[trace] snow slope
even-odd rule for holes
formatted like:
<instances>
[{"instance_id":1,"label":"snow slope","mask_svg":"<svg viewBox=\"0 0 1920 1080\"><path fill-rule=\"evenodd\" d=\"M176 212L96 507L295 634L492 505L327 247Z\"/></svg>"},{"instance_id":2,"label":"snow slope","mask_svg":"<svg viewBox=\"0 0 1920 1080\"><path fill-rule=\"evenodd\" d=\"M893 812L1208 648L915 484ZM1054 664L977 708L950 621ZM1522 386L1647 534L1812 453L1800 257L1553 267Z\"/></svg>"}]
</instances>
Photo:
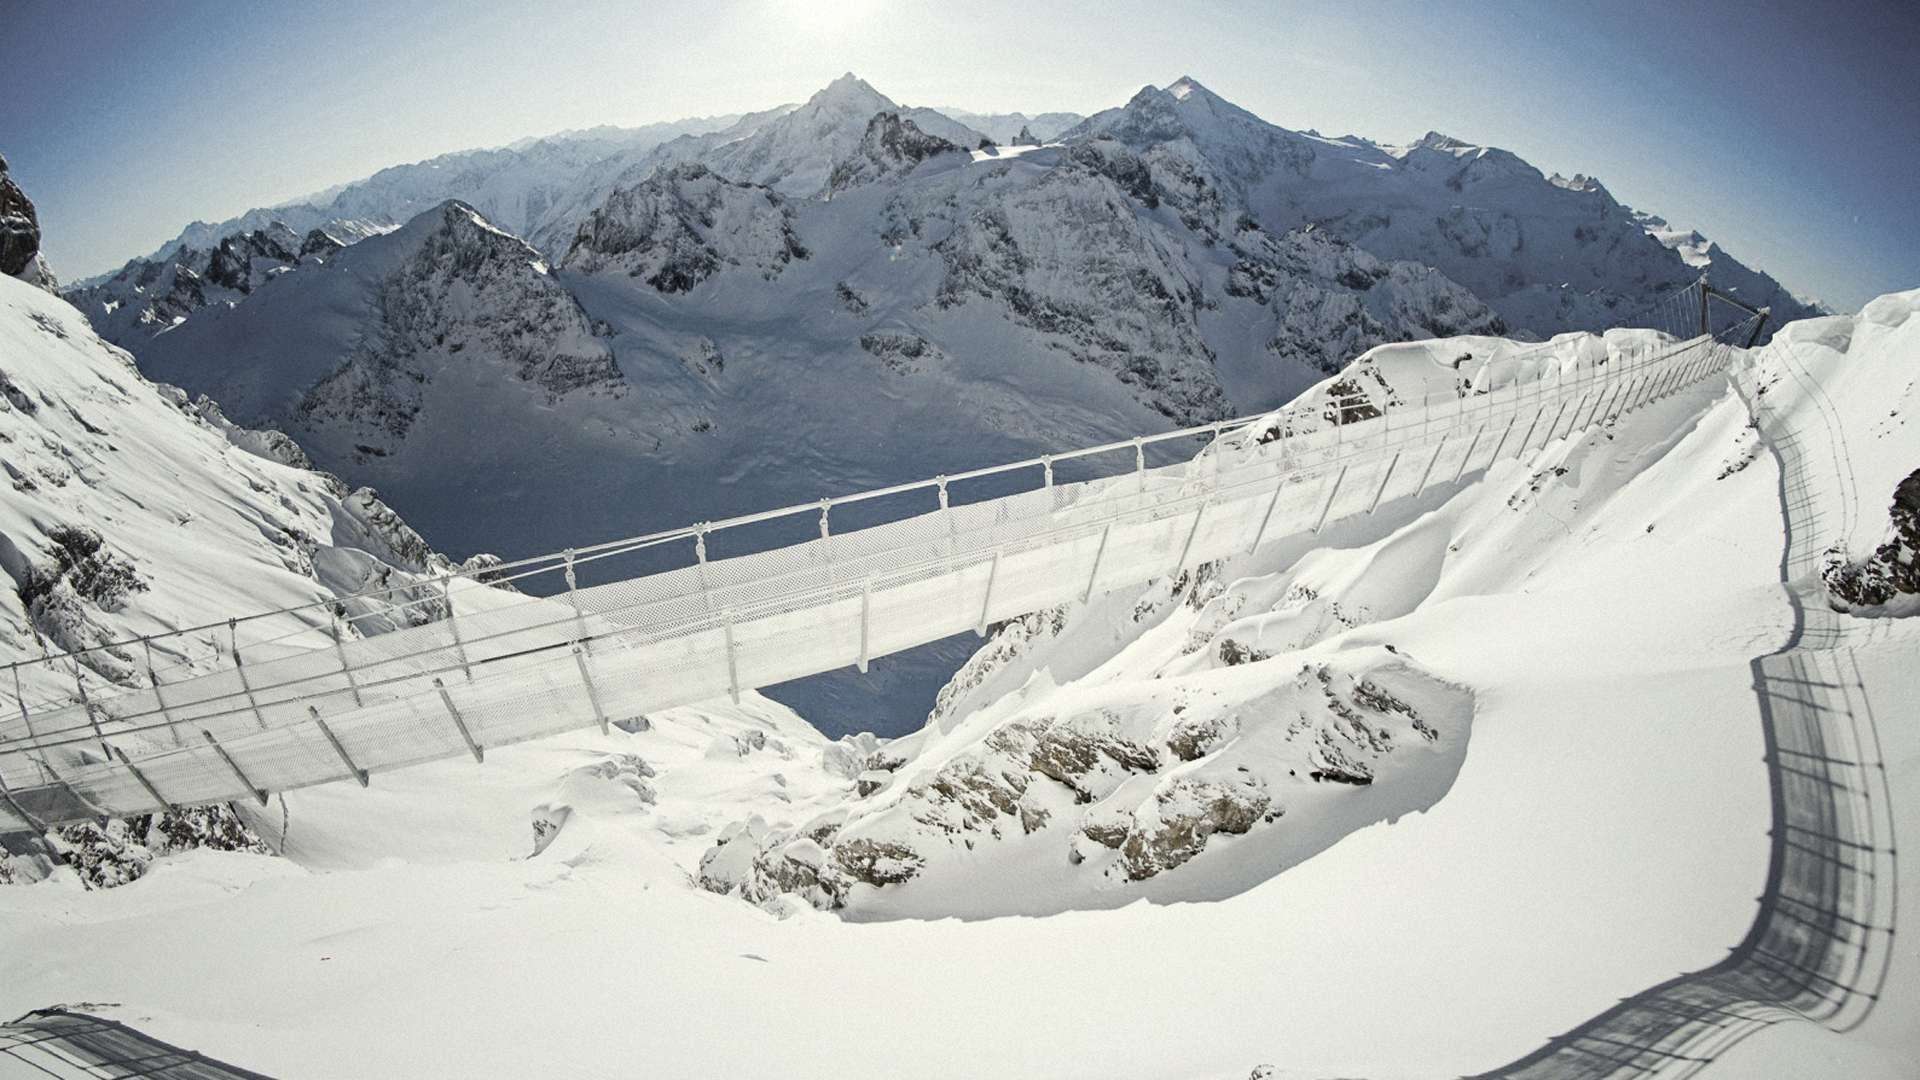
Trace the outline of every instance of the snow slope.
<instances>
[{"instance_id":1,"label":"snow slope","mask_svg":"<svg viewBox=\"0 0 1920 1080\"><path fill-rule=\"evenodd\" d=\"M1435 136L1403 149L1282 130L1184 79L1078 123L1053 145L961 154L978 135L929 110L905 109L850 74L800 104L742 118L728 127L617 150L586 136L381 173L356 211L375 217L439 192L471 194L483 216L544 252L554 287L573 293L611 359L568 345L568 367L617 368L630 392L538 394L462 360L421 384L422 364L389 354L392 335L372 284L301 268L246 297L194 285L213 308L178 325L149 298L81 297L91 317L160 376L216 398L242 424L286 426L328 467L380 485L441 547L522 554L837 492L1270 408L1382 342L1464 334L1532 334L1645 323L1707 257L1720 284L1789 316L1797 307L1769 280L1717 255L1676 255L1594 181L1546 178L1512 155ZM928 666L889 665L902 682L795 699L828 726L906 731L959 657L950 647ZM511 294L532 298L534 324L566 304L544 287ZM440 310L433 333L461 335L456 315ZM148 318L129 338L115 324Z\"/></svg>"},{"instance_id":2,"label":"snow slope","mask_svg":"<svg viewBox=\"0 0 1920 1080\"><path fill-rule=\"evenodd\" d=\"M37 709L181 678L230 660L235 645L253 662L330 644L330 625L349 638L441 618L445 609L420 594L400 593L412 606L349 597L369 589L423 582L453 568L369 489L351 490L333 475L314 471L299 447L279 433L235 427L211 403L141 377L127 354L101 341L74 308L42 291L10 279L0 282L0 461L8 488L0 504L0 563L10 586L0 598L0 652L25 664L8 672L8 692ZM245 616L302 604L309 610L256 620ZM179 629L152 647L119 643ZM48 663L38 658L74 650L89 650Z\"/></svg>"},{"instance_id":3,"label":"snow slope","mask_svg":"<svg viewBox=\"0 0 1920 1080\"><path fill-rule=\"evenodd\" d=\"M1745 404L1717 381L1416 505L1396 505L1299 550L1268 550L1223 567L1193 603L1174 602L1166 583L1140 594L1152 618L1113 617L1114 597L992 641L977 687L961 687L919 743L826 745L755 703L661 718L647 731L555 740L393 777L392 790L320 789L289 801L287 859L202 855L173 860L131 887L89 898L56 884L0 892L0 945L18 960L0 993L4 1009L85 998L163 1038L283 1075L617 1073L639 1058L668 1073L816 1076L1201 1076L1446 1075L1497 1067L1670 973L1713 964L1746 930L1767 870L1768 779L1747 661L1783 643L1796 620L1780 581L1780 472L1754 445ZM1201 854L1148 883L1205 882L1183 896L1107 881L1112 894L1148 900L1028 918L899 918L1033 907L1071 864L1068 844L1047 845L1032 876L994 872L1002 850L982 834L955 854L981 872L877 888L857 907L883 923L836 919L795 898L760 908L691 886L710 841L806 823L837 804L856 805L860 758L908 751L928 761L1010 719L1097 701L1170 711L1174 692L1258 681L1285 693L1304 662L1346 667L1384 662L1396 657L1472 694L1470 735L1456 713L1441 738L1465 749L1425 809L1384 803L1390 782L1329 795L1316 811L1357 804L1352 832L1303 862L1267 845L1287 823L1213 839ZM1821 488L1859 488L1860 521L1833 534L1852 552L1886 537L1877 491L1920 460L1911 386L1920 292L1808 328L1831 355L1788 411L1837 419L1849 450ZM1903 951L1874 1022L1838 1043L1783 1025L1725 1057L1728 1074L1768 1075L1766 1053L1843 1055L1853 1075L1897 1076L1912 1057L1913 956ZM1864 629L1881 661L1864 669L1889 714L1920 698L1907 664L1916 632L1910 620L1840 616L1843 636ZM1909 824L1920 745L1886 724L1894 807ZM557 802L570 810L531 859L535 820L552 822ZM217 989L252 982L272 970L272 992L238 997ZM1229 664L1225 642L1274 654ZM754 725L766 741L743 750L736 733ZM1280 716L1255 713L1248 729L1270 731ZM885 1035L847 1017L886 1016ZM652 807L622 775L657 790Z\"/></svg>"}]
</instances>

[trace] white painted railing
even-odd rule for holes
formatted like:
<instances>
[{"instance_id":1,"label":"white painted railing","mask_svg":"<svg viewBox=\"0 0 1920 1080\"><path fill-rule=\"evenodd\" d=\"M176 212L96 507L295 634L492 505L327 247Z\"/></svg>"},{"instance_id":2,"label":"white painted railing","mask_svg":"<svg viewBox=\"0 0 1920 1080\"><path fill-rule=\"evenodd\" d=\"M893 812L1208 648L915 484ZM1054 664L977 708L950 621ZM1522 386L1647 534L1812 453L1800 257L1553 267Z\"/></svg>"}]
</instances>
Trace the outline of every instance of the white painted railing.
<instances>
[{"instance_id":1,"label":"white painted railing","mask_svg":"<svg viewBox=\"0 0 1920 1080\"><path fill-rule=\"evenodd\" d=\"M1547 346L1496 359L1482 385L1415 407L1361 394L1301 403L1257 417L1173 432L580 549L380 594L400 606L444 605L454 617L354 640L325 606L269 614L304 617L300 634L327 645L273 658L227 623L231 661L211 673L151 675L149 687L92 699L36 710L24 702L0 732L0 831L247 798L405 767L576 729L852 665L1007 618L1172 574L1444 487L1671 394L1723 368L1730 351L1723 335L1651 340L1635 350L1560 362ZM587 588L573 585L577 565L663 545L692 543L691 565ZM749 525L817 514L819 537L751 554L715 558L708 545ZM831 512L871 500L924 494L925 511L851 532L834 532ZM1035 488L971 503L951 498L955 486L1027 472ZM553 571L566 575L567 591L545 599L500 591L488 582ZM1209 443L1192 461L1149 469L1147 447L1198 436ZM1118 457L1123 471L1083 482L1055 483L1057 465ZM114 645L131 656L157 638Z\"/></svg>"}]
</instances>

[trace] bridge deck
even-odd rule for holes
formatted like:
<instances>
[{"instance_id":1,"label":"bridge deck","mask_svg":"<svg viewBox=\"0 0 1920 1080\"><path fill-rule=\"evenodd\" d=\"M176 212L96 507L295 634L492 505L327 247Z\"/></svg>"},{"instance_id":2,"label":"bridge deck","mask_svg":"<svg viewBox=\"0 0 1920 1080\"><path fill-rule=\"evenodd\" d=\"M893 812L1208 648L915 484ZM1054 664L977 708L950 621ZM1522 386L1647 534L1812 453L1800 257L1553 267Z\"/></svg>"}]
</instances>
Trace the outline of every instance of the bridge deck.
<instances>
[{"instance_id":1,"label":"bridge deck","mask_svg":"<svg viewBox=\"0 0 1920 1080\"><path fill-rule=\"evenodd\" d=\"M246 798L370 774L528 740L856 664L1006 618L1141 583L1446 486L1685 387L1721 369L1730 351L1704 336L1549 368L1538 378L1508 378L1486 392L1360 420L1323 401L1201 430L1213 443L1189 461L1081 482L1043 483L1033 490L964 505L936 506L929 481L927 513L735 558L705 559L705 528L666 536L698 541L703 557L692 565L542 598L506 593L471 577L447 580L453 619L223 669L106 699L21 715L0 729L0 831Z\"/></svg>"}]
</instances>

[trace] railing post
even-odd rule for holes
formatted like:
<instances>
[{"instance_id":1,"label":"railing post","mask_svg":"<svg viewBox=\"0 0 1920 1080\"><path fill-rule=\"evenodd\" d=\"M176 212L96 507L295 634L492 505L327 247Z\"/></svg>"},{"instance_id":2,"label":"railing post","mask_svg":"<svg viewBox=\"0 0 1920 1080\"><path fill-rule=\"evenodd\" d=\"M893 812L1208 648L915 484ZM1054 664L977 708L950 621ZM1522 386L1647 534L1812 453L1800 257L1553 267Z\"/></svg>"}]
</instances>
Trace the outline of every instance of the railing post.
<instances>
[{"instance_id":1,"label":"railing post","mask_svg":"<svg viewBox=\"0 0 1920 1080\"><path fill-rule=\"evenodd\" d=\"M110 747L113 753L161 808L163 812L172 812L176 807L162 795L150 780L128 757L119 747Z\"/></svg>"},{"instance_id":2,"label":"railing post","mask_svg":"<svg viewBox=\"0 0 1920 1080\"><path fill-rule=\"evenodd\" d=\"M1530 440L1531 432L1537 428L1538 421L1544 413L1544 403L1537 412L1535 417L1528 428L1516 450L1516 460L1525 454L1527 445Z\"/></svg>"},{"instance_id":3,"label":"railing post","mask_svg":"<svg viewBox=\"0 0 1920 1080\"><path fill-rule=\"evenodd\" d=\"M1550 423L1541 448L1543 448L1552 442L1560 419L1567 409L1568 399L1563 397L1560 406L1554 418Z\"/></svg>"},{"instance_id":4,"label":"railing post","mask_svg":"<svg viewBox=\"0 0 1920 1080\"><path fill-rule=\"evenodd\" d=\"M589 701L603 734L610 734L610 723L603 708L586 662L584 650L579 643L575 643L571 649L576 661Z\"/></svg>"},{"instance_id":5,"label":"railing post","mask_svg":"<svg viewBox=\"0 0 1920 1080\"><path fill-rule=\"evenodd\" d=\"M316 707L309 705L309 712L312 720L349 770L349 775L358 782L363 789L369 786L370 780L368 771L358 768L341 741L322 717Z\"/></svg>"},{"instance_id":6,"label":"railing post","mask_svg":"<svg viewBox=\"0 0 1920 1080\"><path fill-rule=\"evenodd\" d=\"M82 666L79 662L78 656L70 657L74 678L79 697L90 725L96 737L100 739L103 750L110 749L107 745L102 727L97 714L86 689L82 673Z\"/></svg>"},{"instance_id":7,"label":"railing post","mask_svg":"<svg viewBox=\"0 0 1920 1080\"><path fill-rule=\"evenodd\" d=\"M1145 478L1144 447L1144 439L1136 436L1133 440L1133 445L1135 460L1135 472L1137 479L1136 494L1144 494Z\"/></svg>"},{"instance_id":8,"label":"railing post","mask_svg":"<svg viewBox=\"0 0 1920 1080\"><path fill-rule=\"evenodd\" d=\"M1256 553L1263 540L1285 486L1285 476L1283 475L1276 479L1275 489L1264 514L1260 525L1256 531L1255 537L1249 549L1249 554Z\"/></svg>"},{"instance_id":9,"label":"railing post","mask_svg":"<svg viewBox=\"0 0 1920 1080\"><path fill-rule=\"evenodd\" d=\"M268 726L246 674L242 655L237 642L237 619L229 618L228 623L230 634L230 646L233 656L236 674L242 686L249 705L253 711L258 725L262 730L266 730Z\"/></svg>"},{"instance_id":10,"label":"railing post","mask_svg":"<svg viewBox=\"0 0 1920 1080\"><path fill-rule=\"evenodd\" d=\"M710 611L712 607L711 593L707 575L707 566L708 556L706 542L706 537L710 524L704 522L695 527L695 541L696 569L697 580L701 590L703 609Z\"/></svg>"},{"instance_id":11,"label":"railing post","mask_svg":"<svg viewBox=\"0 0 1920 1080\"><path fill-rule=\"evenodd\" d=\"M1330 489L1321 507L1312 532L1318 534L1324 525L1331 508L1349 467L1343 464L1336 474Z\"/></svg>"},{"instance_id":12,"label":"railing post","mask_svg":"<svg viewBox=\"0 0 1920 1080\"><path fill-rule=\"evenodd\" d=\"M150 688L159 707L162 721L166 725L176 747L184 746L184 743L170 713L153 662L151 640L143 637L142 642L146 669L149 679Z\"/></svg>"},{"instance_id":13,"label":"railing post","mask_svg":"<svg viewBox=\"0 0 1920 1080\"><path fill-rule=\"evenodd\" d=\"M244 789L250 791L262 807L268 804L268 793L252 783L228 751L219 743L211 732L203 729L202 734L205 739L241 783Z\"/></svg>"},{"instance_id":14,"label":"railing post","mask_svg":"<svg viewBox=\"0 0 1920 1080\"><path fill-rule=\"evenodd\" d=\"M1445 431L1437 444L1434 452L1420 478L1413 493L1416 498L1423 493L1435 467L1446 446L1450 433Z\"/></svg>"},{"instance_id":15,"label":"railing post","mask_svg":"<svg viewBox=\"0 0 1920 1080\"><path fill-rule=\"evenodd\" d=\"M1373 515L1402 454L1397 450L1390 460L1367 510L1368 515Z\"/></svg>"},{"instance_id":16,"label":"railing post","mask_svg":"<svg viewBox=\"0 0 1920 1080\"><path fill-rule=\"evenodd\" d=\"M1205 512L1209 508L1211 496L1210 491L1207 496L1203 498L1196 512L1194 520L1179 555L1169 573L1176 574L1185 566L1193 544L1201 525Z\"/></svg>"},{"instance_id":17,"label":"railing post","mask_svg":"<svg viewBox=\"0 0 1920 1080\"><path fill-rule=\"evenodd\" d=\"M451 596L450 583L453 575L449 574L440 576L443 595L447 608L447 620L456 652L467 681L471 682L473 678L470 662L460 633L457 615Z\"/></svg>"},{"instance_id":18,"label":"railing post","mask_svg":"<svg viewBox=\"0 0 1920 1080\"><path fill-rule=\"evenodd\" d=\"M860 673L865 674L869 669L869 634L871 607L871 577L862 580L861 597L860 646L857 666Z\"/></svg>"},{"instance_id":19,"label":"railing post","mask_svg":"<svg viewBox=\"0 0 1920 1080\"><path fill-rule=\"evenodd\" d=\"M1488 466L1489 471L1498 462L1505 443L1510 436L1511 431L1517 422L1517 413L1511 418L1495 448L1490 458Z\"/></svg>"},{"instance_id":20,"label":"railing post","mask_svg":"<svg viewBox=\"0 0 1920 1080\"><path fill-rule=\"evenodd\" d=\"M738 673L734 627L735 614L731 609L722 614L722 624L729 679L729 695L732 702L737 705L740 700L740 685Z\"/></svg>"},{"instance_id":21,"label":"railing post","mask_svg":"<svg viewBox=\"0 0 1920 1080\"><path fill-rule=\"evenodd\" d=\"M975 630L977 636L985 638L988 621L988 613L992 601L993 591L999 565L1002 557L1003 549L996 548L993 553L980 611Z\"/></svg>"},{"instance_id":22,"label":"railing post","mask_svg":"<svg viewBox=\"0 0 1920 1080\"><path fill-rule=\"evenodd\" d=\"M1106 547L1113 525L1110 520L1103 528L1098 544L1094 561L1082 598L1083 603L1089 602L1094 591Z\"/></svg>"},{"instance_id":23,"label":"railing post","mask_svg":"<svg viewBox=\"0 0 1920 1080\"><path fill-rule=\"evenodd\" d=\"M474 757L476 763L484 763L484 752L482 746L475 741L462 716L440 678L435 678L432 682L461 737Z\"/></svg>"},{"instance_id":24,"label":"railing post","mask_svg":"<svg viewBox=\"0 0 1920 1080\"><path fill-rule=\"evenodd\" d=\"M1043 488L1049 491L1054 487L1054 473L1052 455L1041 455L1040 462L1043 472Z\"/></svg>"},{"instance_id":25,"label":"railing post","mask_svg":"<svg viewBox=\"0 0 1920 1080\"><path fill-rule=\"evenodd\" d=\"M337 612L329 605L330 630L336 655L351 692L356 708L364 704L353 670L345 654L340 624Z\"/></svg>"},{"instance_id":26,"label":"railing post","mask_svg":"<svg viewBox=\"0 0 1920 1080\"><path fill-rule=\"evenodd\" d=\"M22 720L23 726L29 739L37 739L29 710L24 697L24 692L19 663L15 662L9 665L12 671L13 682L16 699Z\"/></svg>"},{"instance_id":27,"label":"railing post","mask_svg":"<svg viewBox=\"0 0 1920 1080\"><path fill-rule=\"evenodd\" d=\"M1456 475L1451 482L1457 483L1464 474L1465 470L1478 443L1486 428L1486 423L1482 422L1476 429L1456 470Z\"/></svg>"},{"instance_id":28,"label":"railing post","mask_svg":"<svg viewBox=\"0 0 1920 1080\"><path fill-rule=\"evenodd\" d=\"M583 610L579 601L575 568L575 552L571 547L564 551L564 578L568 594L568 601L574 613L575 629L574 643L591 651L590 639L585 626Z\"/></svg>"}]
</instances>

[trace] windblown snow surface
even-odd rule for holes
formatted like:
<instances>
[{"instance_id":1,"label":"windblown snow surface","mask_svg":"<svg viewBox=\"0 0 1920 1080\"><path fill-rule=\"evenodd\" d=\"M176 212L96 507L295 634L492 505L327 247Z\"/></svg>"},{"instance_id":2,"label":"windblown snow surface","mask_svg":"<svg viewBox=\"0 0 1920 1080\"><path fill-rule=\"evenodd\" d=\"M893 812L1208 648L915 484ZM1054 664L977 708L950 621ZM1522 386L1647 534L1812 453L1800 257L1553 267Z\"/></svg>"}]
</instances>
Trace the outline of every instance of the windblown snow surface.
<instances>
[{"instance_id":1,"label":"windblown snow surface","mask_svg":"<svg viewBox=\"0 0 1920 1080\"><path fill-rule=\"evenodd\" d=\"M247 817L282 856L194 852L164 859L131 886L88 894L68 877L0 891L0 1012L78 1002L170 1041L282 1077L603 1075L1181 1077L1442 1076L1498 1067L1649 984L1715 962L1747 931L1766 872L1770 797L1748 661L1784 642L1795 617L1781 580L1782 476L1723 379L1652 407L1304 543L1277 544L1195 575L1007 624L961 672L925 731L899 741L829 740L764 697L660 713L642 730L571 735L379 778L299 792ZM1776 408L1846 436L1822 482L1853 500L1846 524L1824 523L1842 562L1888 545L1894 488L1920 461L1919 290L1787 330L1788 348L1752 357ZM1844 1038L1790 1023L1758 1035L1708 1075L1809 1075L1902 1076L1919 1046L1920 961L1905 947L1868 1025ZM1920 693L1909 664L1920 627L1885 608L1840 617L1868 653L1897 817L1920 788L1920 740L1905 721ZM1240 782L1264 785L1263 812L1189 834L1180 860L1136 881L1085 825L1124 825L1144 834L1214 800L1160 799L1186 781ZM111 357L56 300L1 280L9 376L26 396L75 350ZM950 830L923 782L954 762L999 756L1049 817L1036 828L990 805ZM866 879L782 896L748 887L820 867L827 847L861 831L909 846L856 864ZM1412 344L1363 357L1398 393L1453 376L1452 347ZM1093 752L1040 758L1012 735L1051 730L1088 735ZM1326 778L1329 747L1372 769L1371 785ZM1363 677L1417 714L1431 737L1358 683ZM1179 744L1175 716L1224 722ZM1387 737L1371 756L1354 748L1362 730ZM1822 603L1817 579L1792 586Z\"/></svg>"}]
</instances>

